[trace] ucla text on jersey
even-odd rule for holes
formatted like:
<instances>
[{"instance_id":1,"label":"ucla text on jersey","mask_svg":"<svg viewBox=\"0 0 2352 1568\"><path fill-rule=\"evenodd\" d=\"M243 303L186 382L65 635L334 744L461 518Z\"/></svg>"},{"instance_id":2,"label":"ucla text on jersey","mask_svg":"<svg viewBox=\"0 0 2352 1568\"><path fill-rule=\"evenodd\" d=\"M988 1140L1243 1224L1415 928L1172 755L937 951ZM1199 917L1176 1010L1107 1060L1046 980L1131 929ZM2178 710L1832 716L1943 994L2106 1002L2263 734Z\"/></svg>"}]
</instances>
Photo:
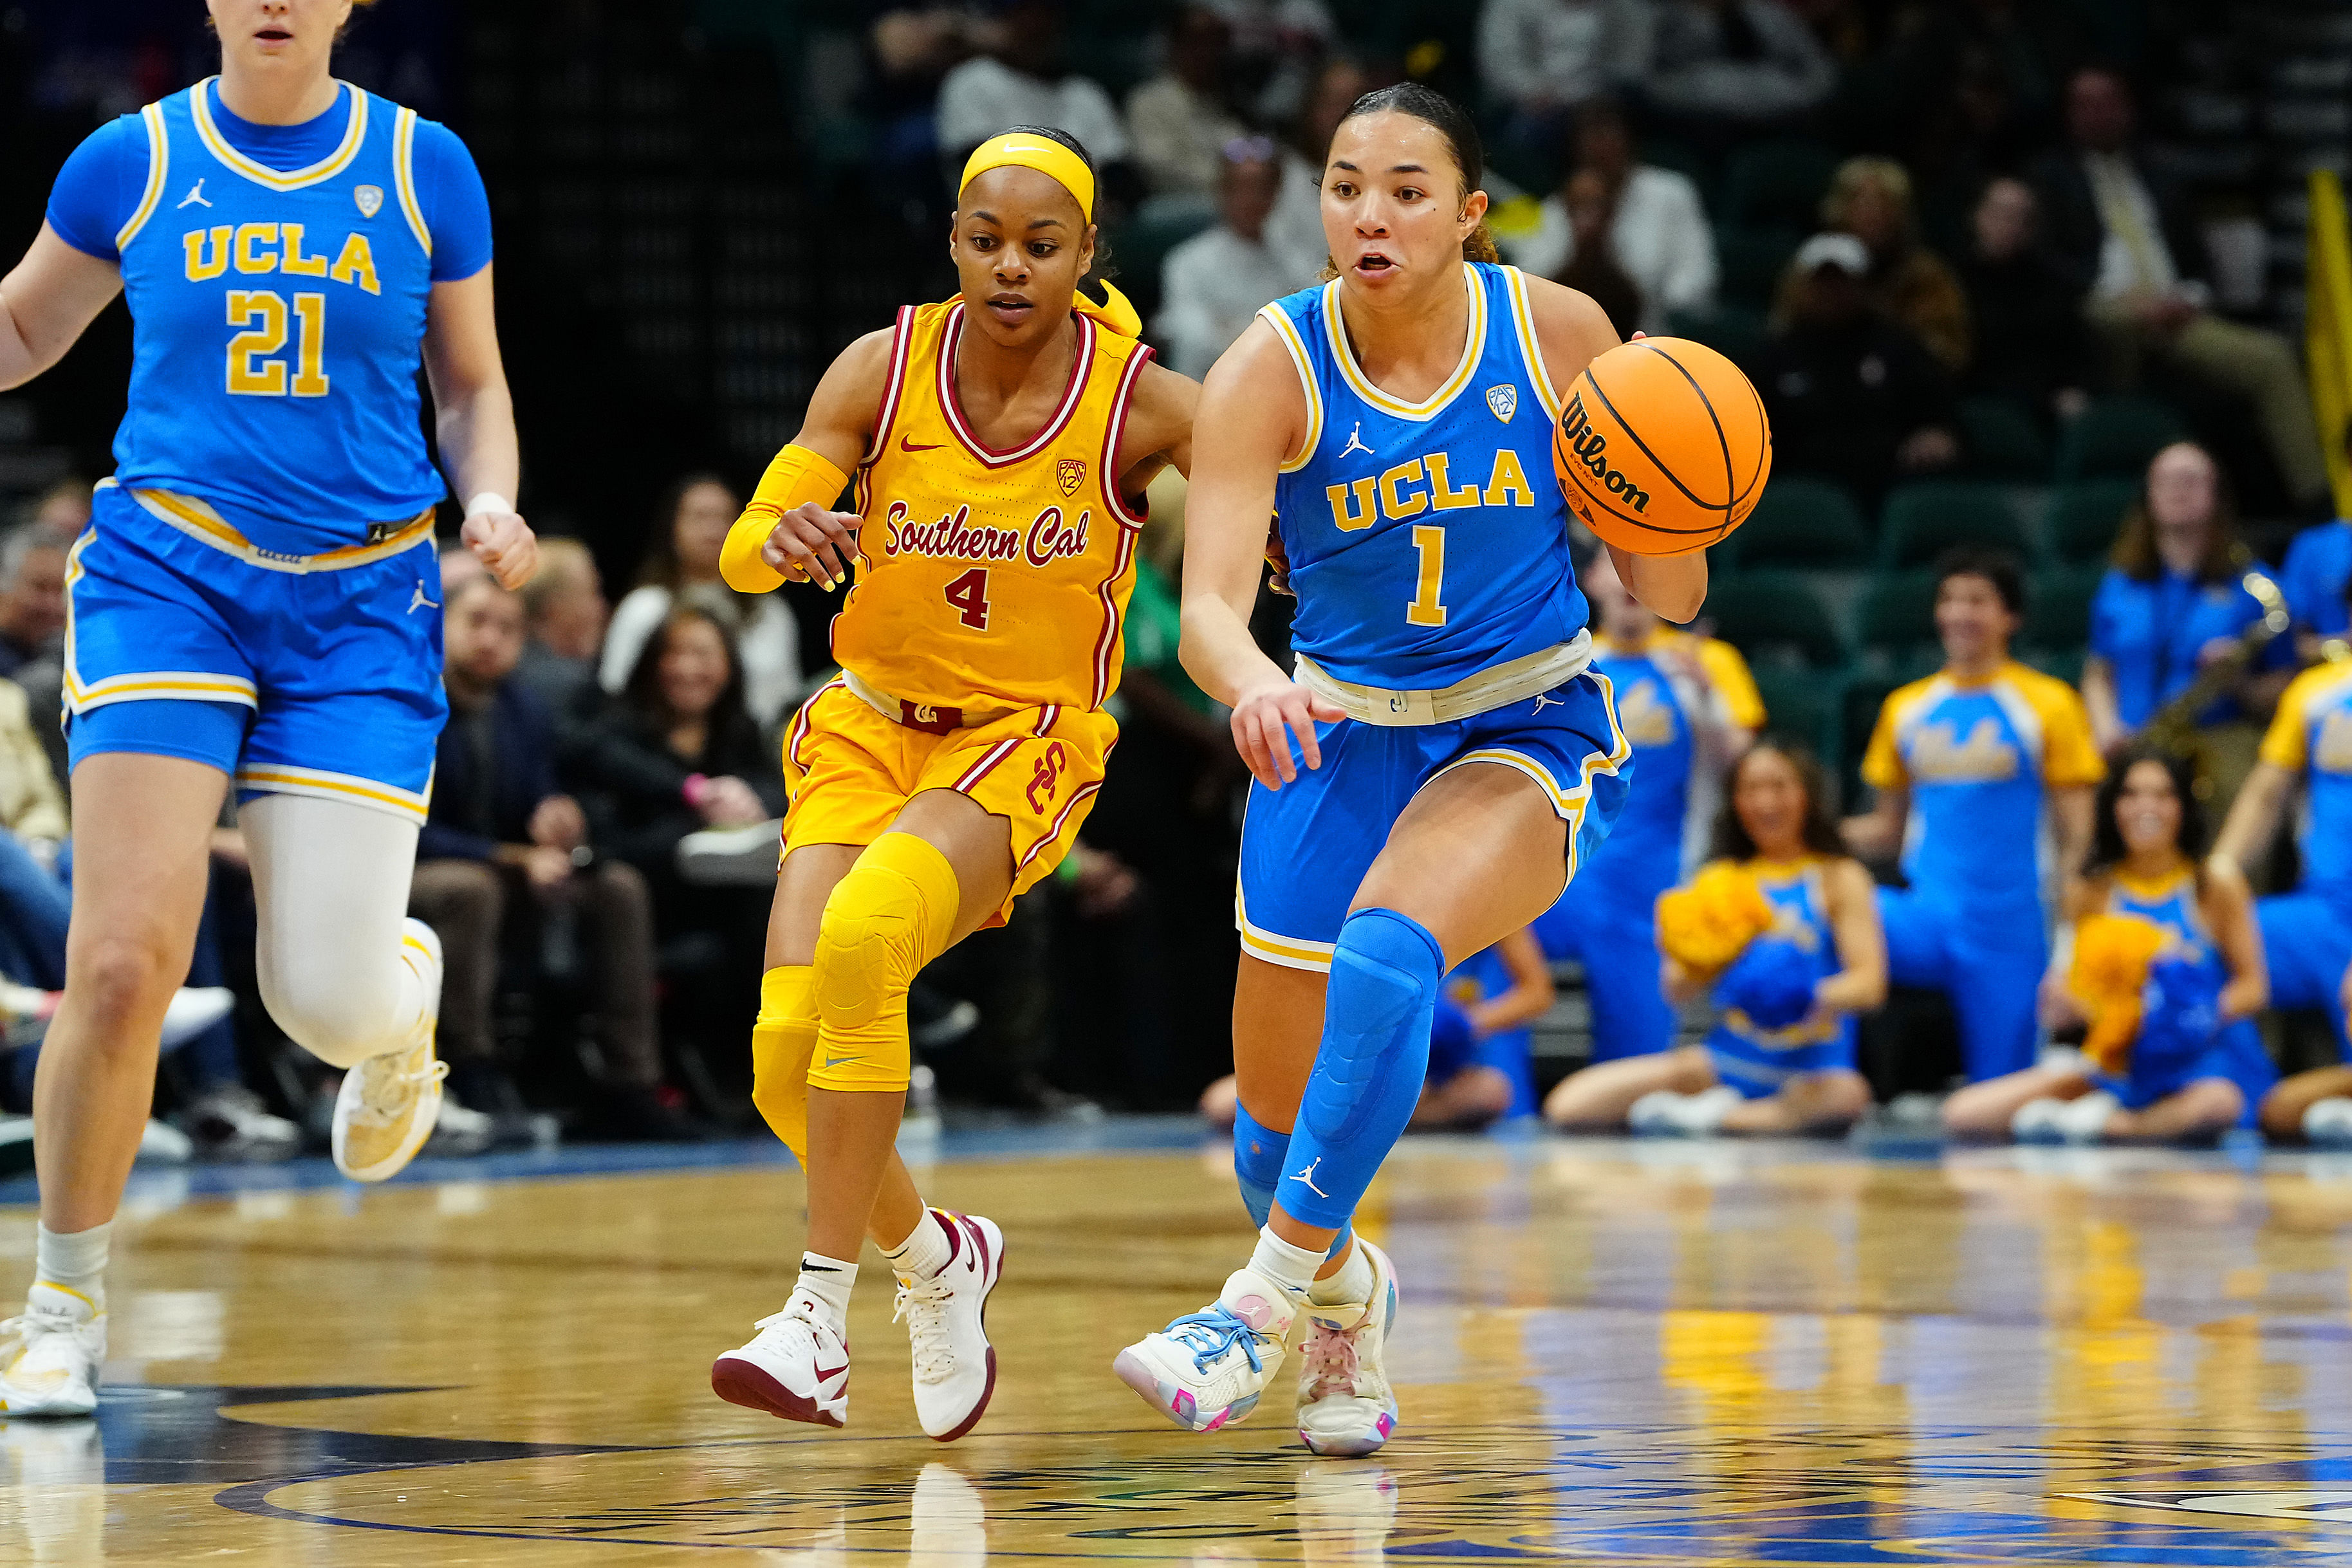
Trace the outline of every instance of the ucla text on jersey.
<instances>
[{"instance_id":1,"label":"ucla text on jersey","mask_svg":"<svg viewBox=\"0 0 2352 1568\"><path fill-rule=\"evenodd\" d=\"M125 488L194 498L263 551L298 557L366 542L373 526L414 517L445 493L422 437L416 367L431 286L431 237L418 201L412 164L415 112L345 85L346 131L332 152L304 169L277 172L233 148L215 125L211 78L142 110L149 143L148 179L140 204L116 237L126 295L137 327L129 410L116 439L117 478Z\"/></svg>"},{"instance_id":2,"label":"ucla text on jersey","mask_svg":"<svg viewBox=\"0 0 2352 1568\"><path fill-rule=\"evenodd\" d=\"M1588 617L1569 556L1566 505L1549 469L1550 424L1560 407L1538 350L1524 280L1516 268L1472 262L1463 267L1470 305L1463 357L1449 379L1423 402L1407 402L1376 388L1357 364L1343 325L1339 281L1287 297L1261 310L1295 361L1308 406L1308 429L1298 455L1282 465L1276 486L1277 518L1299 607L1293 643L1337 679L1389 689L1434 689L1577 636Z\"/></svg>"}]
</instances>

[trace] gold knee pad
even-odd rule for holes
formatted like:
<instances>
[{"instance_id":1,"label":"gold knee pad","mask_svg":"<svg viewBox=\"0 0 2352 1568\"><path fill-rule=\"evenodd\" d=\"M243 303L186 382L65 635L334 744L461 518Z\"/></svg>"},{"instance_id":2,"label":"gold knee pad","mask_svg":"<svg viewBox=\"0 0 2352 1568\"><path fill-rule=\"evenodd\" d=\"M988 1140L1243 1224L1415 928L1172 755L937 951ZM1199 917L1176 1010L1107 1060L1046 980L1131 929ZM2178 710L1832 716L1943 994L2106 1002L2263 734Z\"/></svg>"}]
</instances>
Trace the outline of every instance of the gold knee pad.
<instances>
[{"instance_id":1,"label":"gold knee pad","mask_svg":"<svg viewBox=\"0 0 2352 1568\"><path fill-rule=\"evenodd\" d=\"M824 907L815 950L814 994L819 1029L816 1055L807 1081L816 1087L838 1091L903 1092L908 1084L911 1062L907 1015L907 994L918 972L949 944L961 894L951 866L940 851L914 835L893 831L874 841L835 886Z\"/></svg>"},{"instance_id":2,"label":"gold knee pad","mask_svg":"<svg viewBox=\"0 0 2352 1568\"><path fill-rule=\"evenodd\" d=\"M813 994L814 968L808 966L789 966L767 969L761 978L761 1004L752 1033L753 1103L772 1130L805 1166L807 1145L807 1109L809 1070L819 1031Z\"/></svg>"}]
</instances>

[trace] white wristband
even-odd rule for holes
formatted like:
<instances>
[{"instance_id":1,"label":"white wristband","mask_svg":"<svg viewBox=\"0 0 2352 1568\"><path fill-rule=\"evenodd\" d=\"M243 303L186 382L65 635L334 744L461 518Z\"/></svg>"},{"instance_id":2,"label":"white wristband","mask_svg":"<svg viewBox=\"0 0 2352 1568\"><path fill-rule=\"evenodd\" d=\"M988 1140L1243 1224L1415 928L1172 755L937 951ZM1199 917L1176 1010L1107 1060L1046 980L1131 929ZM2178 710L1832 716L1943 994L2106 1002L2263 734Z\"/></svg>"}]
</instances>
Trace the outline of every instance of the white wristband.
<instances>
[{"instance_id":1,"label":"white wristband","mask_svg":"<svg viewBox=\"0 0 2352 1568\"><path fill-rule=\"evenodd\" d=\"M488 512L512 513L514 509L512 503L505 497L496 492L484 491L477 494L468 500L466 507L466 516L469 517Z\"/></svg>"}]
</instances>

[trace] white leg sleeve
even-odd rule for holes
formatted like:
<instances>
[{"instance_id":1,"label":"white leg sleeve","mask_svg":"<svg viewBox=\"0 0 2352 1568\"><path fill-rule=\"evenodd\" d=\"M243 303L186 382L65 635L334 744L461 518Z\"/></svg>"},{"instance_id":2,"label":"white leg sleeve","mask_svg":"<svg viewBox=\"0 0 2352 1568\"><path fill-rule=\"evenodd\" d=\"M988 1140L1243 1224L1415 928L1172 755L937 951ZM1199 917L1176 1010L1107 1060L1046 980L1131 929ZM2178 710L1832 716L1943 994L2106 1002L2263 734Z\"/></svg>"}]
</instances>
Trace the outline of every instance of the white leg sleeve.
<instances>
[{"instance_id":1,"label":"white leg sleeve","mask_svg":"<svg viewBox=\"0 0 2352 1568\"><path fill-rule=\"evenodd\" d=\"M426 987L438 981L402 957L403 931L418 835L417 826L381 810L303 796L270 793L240 807L239 820L247 841L257 899L258 980L265 1004L289 1038L332 1065L349 1068L365 1058L404 1046L435 1002Z\"/></svg>"}]
</instances>

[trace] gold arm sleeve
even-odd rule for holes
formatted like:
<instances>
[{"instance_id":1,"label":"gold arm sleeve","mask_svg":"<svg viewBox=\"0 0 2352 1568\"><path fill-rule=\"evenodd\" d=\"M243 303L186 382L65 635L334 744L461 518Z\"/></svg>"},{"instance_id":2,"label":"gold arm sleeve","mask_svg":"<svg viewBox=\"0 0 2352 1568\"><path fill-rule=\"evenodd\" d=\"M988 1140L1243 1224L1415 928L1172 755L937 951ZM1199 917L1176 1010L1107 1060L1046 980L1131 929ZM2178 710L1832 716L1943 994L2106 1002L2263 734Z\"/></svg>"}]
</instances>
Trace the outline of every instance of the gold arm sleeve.
<instances>
[{"instance_id":1,"label":"gold arm sleeve","mask_svg":"<svg viewBox=\"0 0 2352 1568\"><path fill-rule=\"evenodd\" d=\"M778 588L785 579L763 559L761 549L779 517L785 512L811 501L831 506L848 484L848 476L822 455L798 444L787 444L772 461L748 505L731 528L721 552L721 578L735 591L755 594Z\"/></svg>"}]
</instances>

